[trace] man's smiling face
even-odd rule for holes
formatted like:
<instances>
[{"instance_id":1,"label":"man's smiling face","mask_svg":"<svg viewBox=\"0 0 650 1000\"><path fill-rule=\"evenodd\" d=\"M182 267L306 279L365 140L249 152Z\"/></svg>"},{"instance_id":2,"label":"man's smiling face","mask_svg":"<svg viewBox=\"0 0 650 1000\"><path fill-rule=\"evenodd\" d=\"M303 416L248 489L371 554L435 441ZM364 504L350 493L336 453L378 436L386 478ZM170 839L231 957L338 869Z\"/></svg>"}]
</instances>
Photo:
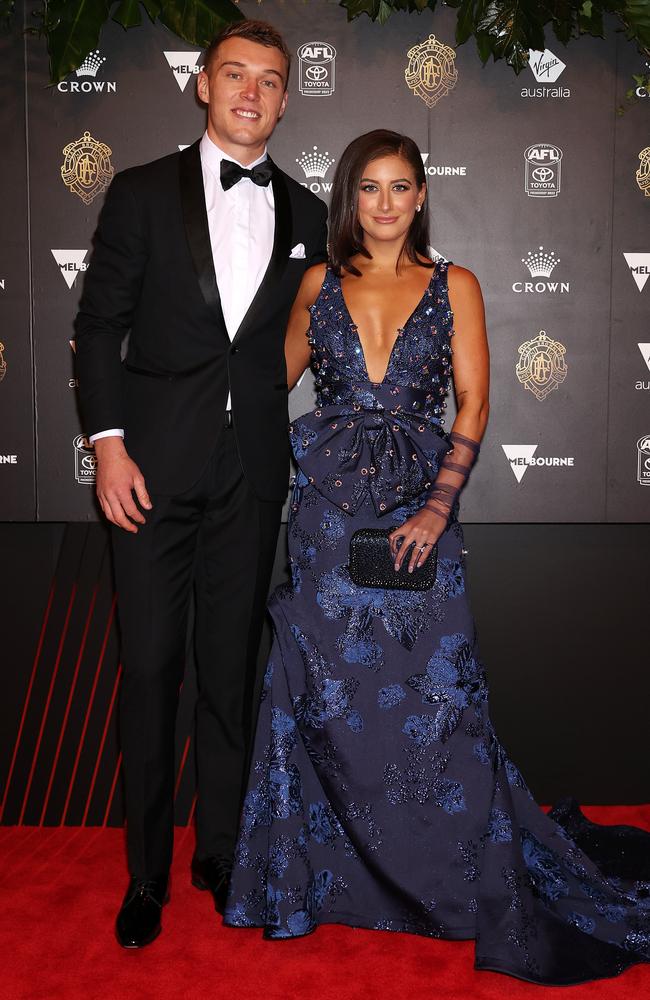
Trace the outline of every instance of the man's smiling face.
<instances>
[{"instance_id":1,"label":"man's smiling face","mask_svg":"<svg viewBox=\"0 0 650 1000\"><path fill-rule=\"evenodd\" d=\"M205 72L199 74L197 85L199 98L208 105L208 135L223 151L245 165L260 156L286 106L287 96L285 89L287 73L286 59L278 48L265 46L247 39L232 37L220 44Z\"/></svg>"}]
</instances>

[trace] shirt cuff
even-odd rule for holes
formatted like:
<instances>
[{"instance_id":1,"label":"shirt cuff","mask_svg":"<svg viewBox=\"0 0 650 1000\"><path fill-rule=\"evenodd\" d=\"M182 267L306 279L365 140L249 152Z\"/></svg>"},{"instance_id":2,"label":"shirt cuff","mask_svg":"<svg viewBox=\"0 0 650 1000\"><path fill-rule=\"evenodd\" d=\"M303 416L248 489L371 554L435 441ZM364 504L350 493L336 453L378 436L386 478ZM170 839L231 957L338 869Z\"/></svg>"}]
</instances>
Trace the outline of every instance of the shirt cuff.
<instances>
[{"instance_id":1,"label":"shirt cuff","mask_svg":"<svg viewBox=\"0 0 650 1000\"><path fill-rule=\"evenodd\" d=\"M107 437L114 436L124 438L124 430L120 428L115 428L96 433L90 436L88 440L92 444L97 440Z\"/></svg>"}]
</instances>

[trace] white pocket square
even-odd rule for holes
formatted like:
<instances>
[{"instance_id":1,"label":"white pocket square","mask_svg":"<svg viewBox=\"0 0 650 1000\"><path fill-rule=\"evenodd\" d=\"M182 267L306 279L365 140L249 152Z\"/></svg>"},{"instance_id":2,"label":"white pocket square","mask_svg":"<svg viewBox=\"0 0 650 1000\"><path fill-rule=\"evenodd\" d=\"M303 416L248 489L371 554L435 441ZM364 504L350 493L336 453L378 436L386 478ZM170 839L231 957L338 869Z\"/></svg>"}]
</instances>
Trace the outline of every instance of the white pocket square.
<instances>
[{"instance_id":1,"label":"white pocket square","mask_svg":"<svg viewBox=\"0 0 650 1000\"><path fill-rule=\"evenodd\" d=\"M291 250L290 255L290 259L305 259L306 256L304 243L299 243Z\"/></svg>"}]
</instances>

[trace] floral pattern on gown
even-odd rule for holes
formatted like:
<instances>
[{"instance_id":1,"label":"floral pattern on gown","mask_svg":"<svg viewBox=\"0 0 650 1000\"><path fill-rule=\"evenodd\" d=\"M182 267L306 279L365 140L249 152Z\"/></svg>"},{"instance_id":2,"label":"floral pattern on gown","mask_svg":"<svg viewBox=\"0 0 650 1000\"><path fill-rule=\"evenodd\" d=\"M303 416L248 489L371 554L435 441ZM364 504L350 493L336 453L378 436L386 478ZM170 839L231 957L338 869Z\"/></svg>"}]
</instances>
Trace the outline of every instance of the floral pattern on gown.
<instances>
[{"instance_id":1,"label":"floral pattern on gown","mask_svg":"<svg viewBox=\"0 0 650 1000\"><path fill-rule=\"evenodd\" d=\"M503 971L534 982L564 984L615 975L634 962L650 960L650 882L604 875L595 862L535 803L521 775L500 744L489 719L487 684L465 588L463 534L455 512L440 542L436 585L426 592L369 589L353 585L347 570L351 533L361 527L399 525L418 509L450 444L441 424L450 383L453 319L447 295L447 263L437 263L421 301L398 334L382 384L369 382L358 332L346 308L340 282L329 268L312 313L309 333L318 407L293 423L290 436L298 468L288 526L291 583L278 589L270 601L275 637L267 669L225 920L232 927L262 927L270 939L298 937L326 922L476 941L476 968Z\"/></svg>"}]
</instances>

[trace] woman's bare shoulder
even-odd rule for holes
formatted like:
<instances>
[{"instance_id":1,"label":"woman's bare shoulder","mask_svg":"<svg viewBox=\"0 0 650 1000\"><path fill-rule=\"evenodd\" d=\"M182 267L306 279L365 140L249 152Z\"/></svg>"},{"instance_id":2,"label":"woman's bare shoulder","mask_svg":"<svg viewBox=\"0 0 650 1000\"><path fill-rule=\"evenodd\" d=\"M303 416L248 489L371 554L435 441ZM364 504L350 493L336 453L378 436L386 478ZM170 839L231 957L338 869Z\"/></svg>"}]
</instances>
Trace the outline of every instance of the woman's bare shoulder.
<instances>
[{"instance_id":1,"label":"woman's bare shoulder","mask_svg":"<svg viewBox=\"0 0 650 1000\"><path fill-rule=\"evenodd\" d=\"M458 264L450 264L447 273L447 285L450 297L455 301L457 306L464 302L480 305L484 299L478 279L475 274L466 267L462 267Z\"/></svg>"},{"instance_id":2,"label":"woman's bare shoulder","mask_svg":"<svg viewBox=\"0 0 650 1000\"><path fill-rule=\"evenodd\" d=\"M324 281L328 266L324 263L310 266L305 272L302 279L297 297L304 306L308 307L314 304L319 294Z\"/></svg>"},{"instance_id":3,"label":"woman's bare shoulder","mask_svg":"<svg viewBox=\"0 0 650 1000\"><path fill-rule=\"evenodd\" d=\"M448 268L448 284L449 288L452 293L457 292L463 294L468 294L480 292L480 285L474 273L469 269L459 265L450 264Z\"/></svg>"}]
</instances>

